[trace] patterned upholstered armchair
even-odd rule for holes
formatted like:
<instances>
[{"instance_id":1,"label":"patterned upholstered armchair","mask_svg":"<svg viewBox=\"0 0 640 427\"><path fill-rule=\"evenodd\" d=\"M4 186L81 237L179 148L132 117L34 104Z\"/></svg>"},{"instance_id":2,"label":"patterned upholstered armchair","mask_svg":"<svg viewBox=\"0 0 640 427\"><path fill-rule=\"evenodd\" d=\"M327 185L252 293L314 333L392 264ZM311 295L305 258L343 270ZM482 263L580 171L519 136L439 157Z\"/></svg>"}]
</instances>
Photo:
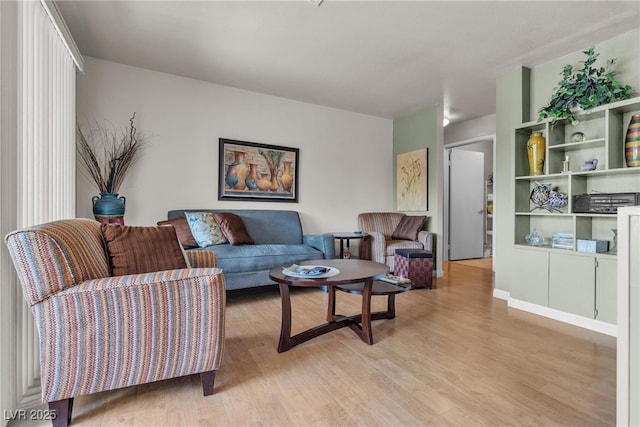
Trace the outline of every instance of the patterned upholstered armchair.
<instances>
[{"instance_id":1,"label":"patterned upholstered armchair","mask_svg":"<svg viewBox=\"0 0 640 427\"><path fill-rule=\"evenodd\" d=\"M225 286L223 272L215 266L215 255L210 251L192 251L188 254L191 268L109 277L109 261L100 223L87 219L72 219L53 222L10 233L6 238L6 242L38 329L40 353L42 398L57 415L53 425L66 425L70 422L73 400L76 396L193 374L201 374L204 395L213 394L215 373L220 364L224 346Z\"/></svg>"},{"instance_id":2,"label":"patterned upholstered armchair","mask_svg":"<svg viewBox=\"0 0 640 427\"><path fill-rule=\"evenodd\" d=\"M394 269L394 257L396 249L421 249L432 251L432 234L428 231L422 230L418 231L416 240L392 239L394 232L402 220L407 215L397 212L373 212L371 213L362 213L358 215L358 226L361 231L368 233L368 237L363 241L361 249L361 258L387 264L392 272Z\"/></svg>"}]
</instances>

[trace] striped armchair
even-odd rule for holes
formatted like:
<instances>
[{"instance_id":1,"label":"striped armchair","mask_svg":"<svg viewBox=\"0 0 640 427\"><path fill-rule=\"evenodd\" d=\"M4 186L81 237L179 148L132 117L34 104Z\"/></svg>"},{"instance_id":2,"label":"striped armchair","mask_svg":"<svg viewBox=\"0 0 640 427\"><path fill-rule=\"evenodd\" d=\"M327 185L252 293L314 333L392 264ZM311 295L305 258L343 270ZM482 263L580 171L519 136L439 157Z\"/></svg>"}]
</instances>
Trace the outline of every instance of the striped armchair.
<instances>
[{"instance_id":1,"label":"striped armchair","mask_svg":"<svg viewBox=\"0 0 640 427\"><path fill-rule=\"evenodd\" d=\"M57 415L53 425L66 425L70 422L73 400L76 396L193 374L201 374L204 395L212 395L216 369L220 366L224 346L225 286L223 272L215 266L215 255L210 251L189 251L189 260L194 268L163 271L115 277L109 277L108 259L99 223L88 219L71 219L53 222L10 233L5 239L23 289L25 299L33 314L39 335L42 398Z\"/></svg>"},{"instance_id":2,"label":"striped armchair","mask_svg":"<svg viewBox=\"0 0 640 427\"><path fill-rule=\"evenodd\" d=\"M392 234L405 214L397 212L372 212L358 214L358 225L360 230L367 233L368 237L363 241L360 254L361 258L387 264L392 272L394 271L394 257L396 249L421 249L432 251L432 234L428 231L423 230L419 232L417 241L405 240L392 240Z\"/></svg>"}]
</instances>

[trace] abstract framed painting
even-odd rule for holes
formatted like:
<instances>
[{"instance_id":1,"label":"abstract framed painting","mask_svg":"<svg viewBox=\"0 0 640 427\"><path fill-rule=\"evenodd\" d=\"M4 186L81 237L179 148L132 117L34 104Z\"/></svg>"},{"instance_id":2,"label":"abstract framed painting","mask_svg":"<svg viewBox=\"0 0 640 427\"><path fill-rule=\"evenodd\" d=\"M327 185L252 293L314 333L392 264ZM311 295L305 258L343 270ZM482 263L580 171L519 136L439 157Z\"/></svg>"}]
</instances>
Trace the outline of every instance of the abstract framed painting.
<instances>
[{"instance_id":1,"label":"abstract framed painting","mask_svg":"<svg viewBox=\"0 0 640 427\"><path fill-rule=\"evenodd\" d=\"M396 185L397 207L397 211L428 211L428 148L421 149L397 155L396 171L397 175Z\"/></svg>"},{"instance_id":2,"label":"abstract framed painting","mask_svg":"<svg viewBox=\"0 0 640 427\"><path fill-rule=\"evenodd\" d=\"M219 138L219 171L218 200L265 201L298 202L298 194L299 182L298 178L299 166L299 149L274 145Z\"/></svg>"}]
</instances>

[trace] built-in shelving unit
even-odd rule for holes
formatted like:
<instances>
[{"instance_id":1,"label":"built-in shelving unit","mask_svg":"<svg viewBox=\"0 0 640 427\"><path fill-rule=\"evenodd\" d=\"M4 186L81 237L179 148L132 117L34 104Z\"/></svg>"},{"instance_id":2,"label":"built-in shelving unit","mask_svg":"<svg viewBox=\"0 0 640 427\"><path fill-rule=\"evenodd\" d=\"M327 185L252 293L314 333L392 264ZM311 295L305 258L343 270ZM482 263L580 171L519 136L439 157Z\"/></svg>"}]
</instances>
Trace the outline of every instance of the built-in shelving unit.
<instances>
[{"instance_id":1,"label":"built-in shelving unit","mask_svg":"<svg viewBox=\"0 0 640 427\"><path fill-rule=\"evenodd\" d=\"M484 256L488 257L492 256L493 246L493 218L494 204L493 181L492 175L485 181L485 223L484 252Z\"/></svg>"},{"instance_id":2,"label":"built-in shelving unit","mask_svg":"<svg viewBox=\"0 0 640 427\"><path fill-rule=\"evenodd\" d=\"M575 196L584 194L640 192L640 167L626 168L624 157L624 138L631 116L640 113L640 97L602 106L577 116L577 125L562 121L552 125L550 120L525 123L515 129L514 175L514 249L524 264L533 259L539 266L539 271L535 271L515 285L512 296L524 301L615 324L615 288L608 285L615 282L616 255L612 253L588 253L578 251L577 239L607 240L611 249L617 220L616 214L575 212ZM568 205L552 211L539 208L529 199L536 184L549 184L552 189L567 195ZM527 151L527 143L533 131L542 133L546 140L544 174L535 176L530 175ZM552 248L552 238L555 232L573 236L573 247L565 249ZM531 246L525 243L525 237L534 231L545 239L541 246ZM582 171L585 161L597 159L596 170ZM579 142L571 142L571 134L582 131L586 140ZM569 171L563 171L563 162L569 159Z\"/></svg>"}]
</instances>

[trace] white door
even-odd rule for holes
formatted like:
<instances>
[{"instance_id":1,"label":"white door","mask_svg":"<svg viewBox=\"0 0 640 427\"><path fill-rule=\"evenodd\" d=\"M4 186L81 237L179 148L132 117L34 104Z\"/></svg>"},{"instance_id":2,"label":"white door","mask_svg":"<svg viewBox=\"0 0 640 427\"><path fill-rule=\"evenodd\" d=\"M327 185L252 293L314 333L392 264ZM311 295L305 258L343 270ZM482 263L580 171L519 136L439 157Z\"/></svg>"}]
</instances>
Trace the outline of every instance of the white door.
<instances>
[{"instance_id":1,"label":"white door","mask_svg":"<svg viewBox=\"0 0 640 427\"><path fill-rule=\"evenodd\" d=\"M483 257L484 231L484 205L485 201L484 188L484 153L453 148L450 152L449 186L449 260L457 260Z\"/></svg>"}]
</instances>

